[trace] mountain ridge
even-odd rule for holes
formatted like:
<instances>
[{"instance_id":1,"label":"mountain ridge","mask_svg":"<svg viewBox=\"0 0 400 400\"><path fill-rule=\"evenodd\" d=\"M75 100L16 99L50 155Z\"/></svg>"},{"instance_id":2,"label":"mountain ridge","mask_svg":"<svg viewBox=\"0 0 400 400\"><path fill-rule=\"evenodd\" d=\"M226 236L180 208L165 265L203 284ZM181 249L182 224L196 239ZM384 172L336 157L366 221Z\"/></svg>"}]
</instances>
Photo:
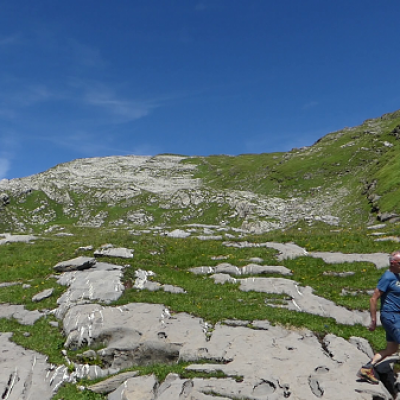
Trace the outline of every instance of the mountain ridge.
<instances>
[{"instance_id":1,"label":"mountain ridge","mask_svg":"<svg viewBox=\"0 0 400 400\"><path fill-rule=\"evenodd\" d=\"M368 119L358 126L329 133L316 141L313 145L278 153L244 154L236 156L216 155L206 157L163 154L152 156L110 156L78 159L57 165L46 171L27 177L0 181L2 228L9 230L35 230L38 225L49 225L61 223L74 223L84 226L114 226L188 223L223 223L255 233L282 228L301 220L309 222L321 221L331 224L367 224L376 221L397 221L400 210L400 200L396 200L400 185L400 166L393 156L399 147L400 125L400 110L374 119Z\"/></svg>"}]
</instances>

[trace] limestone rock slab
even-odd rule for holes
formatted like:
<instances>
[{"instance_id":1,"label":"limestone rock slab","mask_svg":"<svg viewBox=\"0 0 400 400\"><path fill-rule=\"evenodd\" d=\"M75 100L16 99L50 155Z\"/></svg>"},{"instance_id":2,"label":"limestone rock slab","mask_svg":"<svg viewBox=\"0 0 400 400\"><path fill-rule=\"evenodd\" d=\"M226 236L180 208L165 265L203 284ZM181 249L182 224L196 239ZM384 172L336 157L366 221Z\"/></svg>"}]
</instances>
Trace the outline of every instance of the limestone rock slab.
<instances>
[{"instance_id":1,"label":"limestone rock slab","mask_svg":"<svg viewBox=\"0 0 400 400\"><path fill-rule=\"evenodd\" d=\"M115 375L105 380L89 386L86 388L89 390L96 393L106 394L110 393L114 391L122 384L129 379L134 377L138 375L138 371L131 371Z\"/></svg>"},{"instance_id":2,"label":"limestone rock slab","mask_svg":"<svg viewBox=\"0 0 400 400\"><path fill-rule=\"evenodd\" d=\"M13 400L29 399L32 400L50 400L57 388L57 381L51 378L54 369L51 365L47 363L45 356L31 350L26 349L10 341L12 333L6 333L0 332L0 391L2 399Z\"/></svg>"},{"instance_id":3,"label":"limestone rock slab","mask_svg":"<svg viewBox=\"0 0 400 400\"><path fill-rule=\"evenodd\" d=\"M105 256L110 257L129 259L133 258L133 249L109 247L111 248L102 248L98 249L94 252L94 256L97 257Z\"/></svg>"},{"instance_id":4,"label":"limestone rock slab","mask_svg":"<svg viewBox=\"0 0 400 400\"><path fill-rule=\"evenodd\" d=\"M86 344L105 347L97 352L105 364L112 368L125 368L139 362L143 365L144 360L168 362L168 356L172 362L181 361L192 362L209 359L209 364L192 364L189 369L206 372L222 371L229 377L243 377L241 382L228 378L224 379L170 380L168 384L154 385L151 394L146 382L138 389L141 380L133 378L110 394L108 398L133 398L143 391L144 395L154 399L173 399L177 392L191 394L192 398L206 399L211 392L227 398L247 398L257 400L288 398L303 399L318 397L334 400L349 398L358 400L378 398L387 399L391 398L383 384L373 385L357 380L356 373L362 364L368 361L372 349L360 349L360 340L347 341L334 335L326 335L323 343L310 331L303 329L292 331L260 321L253 323L259 329L252 329L246 326L232 326L218 324L210 330L203 320L184 313L172 314L163 305L134 303L116 308L90 304L71 307L64 319L64 331L67 336L66 347L78 347ZM365 341L362 346L369 347Z\"/></svg>"},{"instance_id":5,"label":"limestone rock slab","mask_svg":"<svg viewBox=\"0 0 400 400\"><path fill-rule=\"evenodd\" d=\"M344 307L336 305L333 301L324 298L313 294L313 289L308 286L305 287L299 286L298 282L283 278L249 278L238 280L234 282L240 282L240 289L244 291L253 291L269 293L286 294L292 299L284 306L291 310L305 312L312 314L333 318L339 323L353 325L358 323L368 327L370 320L369 312L365 311L348 310Z\"/></svg>"},{"instance_id":6,"label":"limestone rock slab","mask_svg":"<svg viewBox=\"0 0 400 400\"><path fill-rule=\"evenodd\" d=\"M309 252L309 256L316 258L321 258L327 263L338 263L349 262L347 263L356 262L369 262L375 264L377 269L389 268L389 254L383 253L359 254L349 254L329 252Z\"/></svg>"},{"instance_id":7,"label":"limestone rock slab","mask_svg":"<svg viewBox=\"0 0 400 400\"><path fill-rule=\"evenodd\" d=\"M22 242L27 243L36 239L37 239L37 236L31 235L14 235L6 233L2 234L0 234L0 245L15 242Z\"/></svg>"},{"instance_id":8,"label":"limestone rock slab","mask_svg":"<svg viewBox=\"0 0 400 400\"><path fill-rule=\"evenodd\" d=\"M262 243L254 243L246 241L240 242L223 242L223 246L224 245L228 247L245 248L260 247L273 248L279 251L278 257L277 255L278 260L290 259L302 256L308 255L307 251L303 248L291 242L287 243L266 242Z\"/></svg>"},{"instance_id":9,"label":"limestone rock slab","mask_svg":"<svg viewBox=\"0 0 400 400\"><path fill-rule=\"evenodd\" d=\"M202 319L196 318L184 313L172 315L163 305L153 304L132 303L121 307L104 307L92 304L74 306L69 309L63 321L65 334L67 338L65 347L79 347L86 344L93 345L104 345L103 349L98 351L98 355L106 363L110 363L112 367L125 368L136 364L147 358L155 362L176 362L186 350L194 345L200 348L206 343L206 326Z\"/></svg>"},{"instance_id":10,"label":"limestone rock slab","mask_svg":"<svg viewBox=\"0 0 400 400\"><path fill-rule=\"evenodd\" d=\"M165 292L176 293L186 293L185 289L172 285L164 284L154 281L148 279L157 275L152 271L148 271L140 269L135 271L136 278L133 287L140 290L146 290L153 291L164 290Z\"/></svg>"},{"instance_id":11,"label":"limestone rock slab","mask_svg":"<svg viewBox=\"0 0 400 400\"><path fill-rule=\"evenodd\" d=\"M153 374L149 376L141 376L132 378L128 380L115 391L108 396L108 400L155 400L154 391L154 387L158 384L157 380Z\"/></svg>"},{"instance_id":12,"label":"limestone rock slab","mask_svg":"<svg viewBox=\"0 0 400 400\"><path fill-rule=\"evenodd\" d=\"M39 319L46 314L37 310L32 311L26 310L23 305L5 304L0 304L0 318L5 318L9 319L13 318L17 320L20 324L27 325L32 325Z\"/></svg>"},{"instance_id":13,"label":"limestone rock slab","mask_svg":"<svg viewBox=\"0 0 400 400\"><path fill-rule=\"evenodd\" d=\"M205 266L201 267L194 267L188 270L196 274L206 274L223 273L235 275L248 275L267 274L271 274L292 275L291 270L283 266L269 266L265 265L263 266L256 264L249 264L245 266L241 267L237 267L229 263L221 263L214 267L209 267Z\"/></svg>"},{"instance_id":14,"label":"limestone rock slab","mask_svg":"<svg viewBox=\"0 0 400 400\"><path fill-rule=\"evenodd\" d=\"M53 268L56 272L67 272L71 271L88 269L92 267L96 264L96 259L92 257L85 257L81 256L70 260L60 262L56 264Z\"/></svg>"},{"instance_id":15,"label":"limestone rock slab","mask_svg":"<svg viewBox=\"0 0 400 400\"><path fill-rule=\"evenodd\" d=\"M66 272L61 275L57 282L62 285L69 286L68 290L57 300L59 307L54 312L57 318L62 319L69 308L74 305L96 301L102 302L108 304L116 300L122 295L124 288L121 280L123 276L123 267L116 265L107 263L97 262L94 267L86 270Z\"/></svg>"},{"instance_id":16,"label":"limestone rock slab","mask_svg":"<svg viewBox=\"0 0 400 400\"><path fill-rule=\"evenodd\" d=\"M32 297L32 301L34 302L38 302L43 300L49 297L53 294L54 288L49 288L51 289L47 289L39 293L38 293Z\"/></svg>"}]
</instances>

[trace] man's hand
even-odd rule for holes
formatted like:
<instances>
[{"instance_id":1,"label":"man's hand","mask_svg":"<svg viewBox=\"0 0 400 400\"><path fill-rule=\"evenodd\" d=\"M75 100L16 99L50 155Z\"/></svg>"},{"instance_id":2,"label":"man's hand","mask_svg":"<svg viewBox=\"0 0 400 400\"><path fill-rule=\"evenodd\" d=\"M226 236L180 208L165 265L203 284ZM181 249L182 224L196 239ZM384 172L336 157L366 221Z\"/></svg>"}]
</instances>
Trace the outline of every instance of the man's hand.
<instances>
[{"instance_id":1,"label":"man's hand","mask_svg":"<svg viewBox=\"0 0 400 400\"><path fill-rule=\"evenodd\" d=\"M371 322L368 328L369 330L370 331L374 331L376 328L376 320L371 320Z\"/></svg>"}]
</instances>

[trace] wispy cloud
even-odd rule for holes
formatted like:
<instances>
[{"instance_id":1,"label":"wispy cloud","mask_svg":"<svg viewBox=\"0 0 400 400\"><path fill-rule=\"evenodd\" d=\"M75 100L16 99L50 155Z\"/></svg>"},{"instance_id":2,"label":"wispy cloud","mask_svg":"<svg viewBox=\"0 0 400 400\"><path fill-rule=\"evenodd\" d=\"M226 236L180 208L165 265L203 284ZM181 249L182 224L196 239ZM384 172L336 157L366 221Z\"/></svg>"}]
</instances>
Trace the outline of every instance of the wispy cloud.
<instances>
[{"instance_id":1,"label":"wispy cloud","mask_svg":"<svg viewBox=\"0 0 400 400\"><path fill-rule=\"evenodd\" d=\"M139 119L150 114L154 109L160 106L157 100L142 100L126 99L117 95L113 89L103 84L94 84L86 86L83 96L83 100L86 105L96 107L101 109L110 115L117 117L113 122L127 122Z\"/></svg>"},{"instance_id":2,"label":"wispy cloud","mask_svg":"<svg viewBox=\"0 0 400 400\"><path fill-rule=\"evenodd\" d=\"M14 120L17 118L22 116L25 110L36 105L52 100L54 100L60 95L55 95L46 85L32 84L24 87L22 82L14 82L15 87L7 88L3 85L0 95L0 119L7 120Z\"/></svg>"},{"instance_id":3,"label":"wispy cloud","mask_svg":"<svg viewBox=\"0 0 400 400\"><path fill-rule=\"evenodd\" d=\"M25 88L18 91L18 90L8 96L7 97L7 101L12 105L19 107L28 107L34 105L38 103L44 102L54 98L54 94L52 92L47 86L38 84L32 84Z\"/></svg>"},{"instance_id":4,"label":"wispy cloud","mask_svg":"<svg viewBox=\"0 0 400 400\"><path fill-rule=\"evenodd\" d=\"M101 68L107 64L101 55L99 49L84 44L72 39L69 39L68 44L69 50L70 50L75 63L76 63L84 67L94 68L92 67Z\"/></svg>"},{"instance_id":5,"label":"wispy cloud","mask_svg":"<svg viewBox=\"0 0 400 400\"><path fill-rule=\"evenodd\" d=\"M13 45L18 44L21 42L21 35L19 34L12 34L14 35L4 36L0 36L0 47Z\"/></svg>"},{"instance_id":6,"label":"wispy cloud","mask_svg":"<svg viewBox=\"0 0 400 400\"><path fill-rule=\"evenodd\" d=\"M11 167L12 160L14 157L15 149L18 145L18 136L11 132L5 132L0 138L0 179L3 179L7 177L7 173L10 171Z\"/></svg>"},{"instance_id":7,"label":"wispy cloud","mask_svg":"<svg viewBox=\"0 0 400 400\"><path fill-rule=\"evenodd\" d=\"M104 156L113 154L116 155L154 155L163 151L152 143L143 143L132 146L126 144L126 140L124 140L117 135L108 135L102 134L100 141L98 135L82 129L81 129L71 133L65 134L57 137L49 135L45 136L37 137L35 139L49 142L58 147L71 150L75 153L85 157ZM122 142L124 146L120 146Z\"/></svg>"},{"instance_id":8,"label":"wispy cloud","mask_svg":"<svg viewBox=\"0 0 400 400\"><path fill-rule=\"evenodd\" d=\"M74 131L57 136L51 135L42 136L37 139L49 142L58 147L60 147L71 150L83 156L91 156L95 154L100 154L106 153L109 148L112 140L102 135L100 141L98 136L83 129L79 129Z\"/></svg>"},{"instance_id":9,"label":"wispy cloud","mask_svg":"<svg viewBox=\"0 0 400 400\"><path fill-rule=\"evenodd\" d=\"M0 155L0 180L6 178L7 174L10 169L10 160Z\"/></svg>"},{"instance_id":10,"label":"wispy cloud","mask_svg":"<svg viewBox=\"0 0 400 400\"><path fill-rule=\"evenodd\" d=\"M302 109L305 110L313 108L319 105L319 102L313 101L311 101L307 103L302 106Z\"/></svg>"},{"instance_id":11,"label":"wispy cloud","mask_svg":"<svg viewBox=\"0 0 400 400\"><path fill-rule=\"evenodd\" d=\"M196 4L195 9L197 11L203 11L207 8L205 4L202 2L200 2Z\"/></svg>"}]
</instances>

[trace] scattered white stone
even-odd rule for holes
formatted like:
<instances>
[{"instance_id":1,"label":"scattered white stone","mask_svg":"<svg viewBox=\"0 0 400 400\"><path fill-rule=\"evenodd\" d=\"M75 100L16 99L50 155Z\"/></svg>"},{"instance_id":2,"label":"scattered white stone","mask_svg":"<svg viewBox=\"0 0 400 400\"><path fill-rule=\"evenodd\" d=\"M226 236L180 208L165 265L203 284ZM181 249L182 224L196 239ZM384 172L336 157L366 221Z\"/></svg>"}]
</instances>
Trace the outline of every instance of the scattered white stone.
<instances>
[{"instance_id":1,"label":"scattered white stone","mask_svg":"<svg viewBox=\"0 0 400 400\"><path fill-rule=\"evenodd\" d=\"M56 264L53 268L56 272L66 272L71 271L88 269L93 267L96 263L96 259L92 257L83 257L81 256L76 258L65 261L60 262Z\"/></svg>"},{"instance_id":2,"label":"scattered white stone","mask_svg":"<svg viewBox=\"0 0 400 400\"><path fill-rule=\"evenodd\" d=\"M253 257L249 259L250 262L255 263L262 263L263 261L263 259L259 257Z\"/></svg>"},{"instance_id":3,"label":"scattered white stone","mask_svg":"<svg viewBox=\"0 0 400 400\"><path fill-rule=\"evenodd\" d=\"M211 259L214 260L224 260L229 258L229 256L225 256L222 255L218 256L212 256Z\"/></svg>"},{"instance_id":4,"label":"scattered white stone","mask_svg":"<svg viewBox=\"0 0 400 400\"><path fill-rule=\"evenodd\" d=\"M368 228L366 229L381 229L386 227L386 224L382 223L383 224L378 224L366 227Z\"/></svg>"},{"instance_id":5,"label":"scattered white stone","mask_svg":"<svg viewBox=\"0 0 400 400\"><path fill-rule=\"evenodd\" d=\"M82 246L77 249L77 251L91 251L93 250L93 246L91 245L87 245L89 246Z\"/></svg>"},{"instance_id":6,"label":"scattered white stone","mask_svg":"<svg viewBox=\"0 0 400 400\"><path fill-rule=\"evenodd\" d=\"M400 242L400 237L396 236L389 236L385 237L381 237L374 240L375 241L389 241L398 242L396 243Z\"/></svg>"},{"instance_id":7,"label":"scattered white stone","mask_svg":"<svg viewBox=\"0 0 400 400\"><path fill-rule=\"evenodd\" d=\"M17 320L21 324L28 325L32 325L39 319L45 315L45 313L37 310L32 311L26 310L23 305L5 304L0 304L0 318L5 318L9 319L13 318Z\"/></svg>"},{"instance_id":8,"label":"scattered white stone","mask_svg":"<svg viewBox=\"0 0 400 400\"><path fill-rule=\"evenodd\" d=\"M8 287L18 285L21 283L19 282L2 282L1 284L0 282L0 287Z\"/></svg>"},{"instance_id":9,"label":"scattered white stone","mask_svg":"<svg viewBox=\"0 0 400 400\"><path fill-rule=\"evenodd\" d=\"M239 267L234 266L229 263L221 263L214 267L209 266L197 267L190 268L189 271L195 274L216 274L220 273L224 274L241 275L247 275L270 274L292 275L291 270L283 266L261 266L257 264L248 264L247 266Z\"/></svg>"},{"instance_id":10,"label":"scattered white stone","mask_svg":"<svg viewBox=\"0 0 400 400\"><path fill-rule=\"evenodd\" d=\"M23 242L27 243L29 242L37 239L37 236L29 235L13 235L6 233L2 234L0 234L0 237L3 237L3 239L0 239L0 245L15 242Z\"/></svg>"},{"instance_id":11,"label":"scattered white stone","mask_svg":"<svg viewBox=\"0 0 400 400\"><path fill-rule=\"evenodd\" d=\"M49 288L51 289L47 289L39 293L32 297L32 301L34 302L38 302L50 297L53 293L54 292L54 288Z\"/></svg>"},{"instance_id":12,"label":"scattered white stone","mask_svg":"<svg viewBox=\"0 0 400 400\"><path fill-rule=\"evenodd\" d=\"M210 236L212 235L208 236L204 235L200 235L195 237L200 240L223 240L223 237L220 235Z\"/></svg>"},{"instance_id":13,"label":"scattered white stone","mask_svg":"<svg viewBox=\"0 0 400 400\"><path fill-rule=\"evenodd\" d=\"M109 247L105 248L101 247L103 248L98 249L94 252L94 256L99 257L105 256L109 257L122 258L129 259L133 258L133 254L134 250L133 249Z\"/></svg>"},{"instance_id":14,"label":"scattered white stone","mask_svg":"<svg viewBox=\"0 0 400 400\"><path fill-rule=\"evenodd\" d=\"M153 271L147 271L139 269L135 271L136 278L133 287L140 290L145 290L154 291L163 290L167 292L174 293L186 293L185 289L171 285L165 284L163 285L155 281L151 281L147 278L157 276Z\"/></svg>"},{"instance_id":15,"label":"scattered white stone","mask_svg":"<svg viewBox=\"0 0 400 400\"><path fill-rule=\"evenodd\" d=\"M174 238L185 238L190 236L191 234L191 233L184 230L178 229L176 229L170 232L166 233L166 236Z\"/></svg>"}]
</instances>

